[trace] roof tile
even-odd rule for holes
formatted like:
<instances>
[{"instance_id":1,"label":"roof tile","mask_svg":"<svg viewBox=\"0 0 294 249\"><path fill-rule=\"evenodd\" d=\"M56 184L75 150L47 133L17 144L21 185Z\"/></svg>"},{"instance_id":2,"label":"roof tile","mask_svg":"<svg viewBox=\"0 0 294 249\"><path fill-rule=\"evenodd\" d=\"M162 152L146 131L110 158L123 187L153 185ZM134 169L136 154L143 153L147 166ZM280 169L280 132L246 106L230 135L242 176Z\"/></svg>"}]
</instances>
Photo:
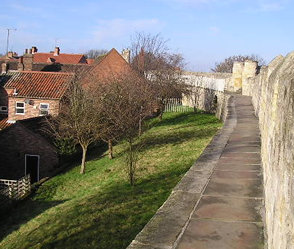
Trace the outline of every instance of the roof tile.
<instances>
[{"instance_id":1,"label":"roof tile","mask_svg":"<svg viewBox=\"0 0 294 249\"><path fill-rule=\"evenodd\" d=\"M62 53L58 55L54 56L54 53L35 53L33 57L33 62L36 63L49 63L47 62L53 61L57 63L66 64L88 64L87 60L83 54L68 54Z\"/></svg>"},{"instance_id":2,"label":"roof tile","mask_svg":"<svg viewBox=\"0 0 294 249\"><path fill-rule=\"evenodd\" d=\"M16 89L17 93L17 97L39 98L56 99L60 99L64 94L68 86L69 81L73 78L73 73L48 72L26 71L20 72L15 72L10 75L5 84L4 88L10 88Z\"/></svg>"}]
</instances>

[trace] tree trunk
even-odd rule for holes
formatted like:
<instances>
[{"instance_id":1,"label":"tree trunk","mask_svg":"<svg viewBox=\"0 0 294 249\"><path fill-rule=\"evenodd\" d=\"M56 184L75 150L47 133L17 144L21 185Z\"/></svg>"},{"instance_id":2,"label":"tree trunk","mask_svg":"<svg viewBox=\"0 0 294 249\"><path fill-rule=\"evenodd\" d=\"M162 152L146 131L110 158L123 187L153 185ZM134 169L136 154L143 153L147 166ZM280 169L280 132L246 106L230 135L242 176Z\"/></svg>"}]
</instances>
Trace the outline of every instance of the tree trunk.
<instances>
[{"instance_id":1,"label":"tree trunk","mask_svg":"<svg viewBox=\"0 0 294 249\"><path fill-rule=\"evenodd\" d=\"M140 114L139 125L139 130L138 135L141 136L142 134L142 118Z\"/></svg>"},{"instance_id":2,"label":"tree trunk","mask_svg":"<svg viewBox=\"0 0 294 249\"><path fill-rule=\"evenodd\" d=\"M164 110L165 109L164 100L161 100L160 103L160 109L159 120L162 121Z\"/></svg>"},{"instance_id":3,"label":"tree trunk","mask_svg":"<svg viewBox=\"0 0 294 249\"><path fill-rule=\"evenodd\" d=\"M85 173L86 161L87 146L82 146L82 162L80 172L80 174L84 174Z\"/></svg>"},{"instance_id":4,"label":"tree trunk","mask_svg":"<svg viewBox=\"0 0 294 249\"><path fill-rule=\"evenodd\" d=\"M110 138L108 141L108 155L109 159L113 159L113 146L112 141Z\"/></svg>"},{"instance_id":5,"label":"tree trunk","mask_svg":"<svg viewBox=\"0 0 294 249\"><path fill-rule=\"evenodd\" d=\"M135 162L134 161L133 152L132 141L129 141L129 175L130 185L133 186L134 186L135 180L135 170L134 166Z\"/></svg>"},{"instance_id":6,"label":"tree trunk","mask_svg":"<svg viewBox=\"0 0 294 249\"><path fill-rule=\"evenodd\" d=\"M161 109L159 116L159 120L162 121L163 113L163 111Z\"/></svg>"}]
</instances>

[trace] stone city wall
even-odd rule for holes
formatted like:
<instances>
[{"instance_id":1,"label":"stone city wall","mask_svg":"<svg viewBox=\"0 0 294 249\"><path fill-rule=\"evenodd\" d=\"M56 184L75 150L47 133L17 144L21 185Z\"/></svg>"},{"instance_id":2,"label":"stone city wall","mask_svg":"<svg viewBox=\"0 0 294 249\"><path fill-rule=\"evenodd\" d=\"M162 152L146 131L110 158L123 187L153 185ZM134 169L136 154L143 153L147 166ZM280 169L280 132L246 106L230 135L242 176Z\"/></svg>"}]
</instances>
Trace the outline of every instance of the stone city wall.
<instances>
[{"instance_id":1,"label":"stone city wall","mask_svg":"<svg viewBox=\"0 0 294 249\"><path fill-rule=\"evenodd\" d=\"M276 57L267 67L262 67L258 75L247 79L243 83L243 95L251 95L256 114L259 118L259 124L261 133L262 157L264 181L265 203L265 213L268 249L294 249L294 51L285 57L281 56Z\"/></svg>"},{"instance_id":2,"label":"stone city wall","mask_svg":"<svg viewBox=\"0 0 294 249\"><path fill-rule=\"evenodd\" d=\"M227 86L232 84L232 74L228 73L214 73L192 72L184 72L183 77L186 83L190 85L192 88L191 94L183 96L183 105L194 107L198 109L203 110L207 112L216 113L216 117L224 121L226 114L225 112L228 99L229 96L224 93Z\"/></svg>"}]
</instances>

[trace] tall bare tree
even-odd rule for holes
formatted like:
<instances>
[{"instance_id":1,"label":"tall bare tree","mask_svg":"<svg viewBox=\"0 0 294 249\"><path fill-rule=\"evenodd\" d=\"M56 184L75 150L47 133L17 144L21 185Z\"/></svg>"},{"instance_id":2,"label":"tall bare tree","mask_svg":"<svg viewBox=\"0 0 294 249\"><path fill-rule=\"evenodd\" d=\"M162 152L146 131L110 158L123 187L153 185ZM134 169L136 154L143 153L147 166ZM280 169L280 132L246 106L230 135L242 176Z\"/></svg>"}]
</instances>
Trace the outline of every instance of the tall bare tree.
<instances>
[{"instance_id":1,"label":"tall bare tree","mask_svg":"<svg viewBox=\"0 0 294 249\"><path fill-rule=\"evenodd\" d=\"M150 93L150 83L135 73L133 74L125 75L118 78L114 78L103 87L103 101L106 107L105 112L108 119L108 123L111 123L112 129L127 141L128 147L126 151L126 162L128 169L128 173L130 184L134 186L135 182L136 162L137 162L136 151L134 147L134 143L135 139L138 135L138 130L141 122L152 113L154 105L154 97Z\"/></svg>"},{"instance_id":2,"label":"tall bare tree","mask_svg":"<svg viewBox=\"0 0 294 249\"><path fill-rule=\"evenodd\" d=\"M101 118L101 105L96 91L94 95L93 89L82 87L83 73L76 73L72 81L69 83L68 90L62 101L60 112L58 116L49 118L48 121L50 125L52 134L59 139L67 139L81 146L82 150L82 160L80 172L81 174L85 174L86 164L86 157L88 146L95 141L101 138L106 128L103 124L103 120Z\"/></svg>"},{"instance_id":3,"label":"tall bare tree","mask_svg":"<svg viewBox=\"0 0 294 249\"><path fill-rule=\"evenodd\" d=\"M155 35L140 33L136 33L132 39L131 50L131 66L148 80L149 80L152 86L155 97L159 101L160 113L159 117L162 118L165 104L169 98L177 97L181 97L183 93L187 93L188 88L182 78L182 71L184 67L184 60L181 54L171 53L167 45L167 40L164 40L159 34Z\"/></svg>"}]
</instances>

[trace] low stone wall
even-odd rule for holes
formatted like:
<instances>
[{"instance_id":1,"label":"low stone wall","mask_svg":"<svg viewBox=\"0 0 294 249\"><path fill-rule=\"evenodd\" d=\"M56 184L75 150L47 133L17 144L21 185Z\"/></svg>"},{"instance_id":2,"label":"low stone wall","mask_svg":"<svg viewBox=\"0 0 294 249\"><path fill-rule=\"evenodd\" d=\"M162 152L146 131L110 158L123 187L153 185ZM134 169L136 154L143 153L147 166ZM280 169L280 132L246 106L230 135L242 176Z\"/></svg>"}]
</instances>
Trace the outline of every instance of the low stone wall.
<instances>
[{"instance_id":1,"label":"low stone wall","mask_svg":"<svg viewBox=\"0 0 294 249\"><path fill-rule=\"evenodd\" d=\"M195 163L184 176L182 179L173 190L170 196L153 217L131 243L127 249L172 249L177 245L178 241L186 227L191 216L196 206L199 201L215 167L226 145L228 140L236 125L236 120L235 103L233 97L226 96L227 104L224 108L227 110L222 112L228 114L223 128L213 139Z\"/></svg>"},{"instance_id":2,"label":"low stone wall","mask_svg":"<svg viewBox=\"0 0 294 249\"><path fill-rule=\"evenodd\" d=\"M194 87L194 88L191 94L187 96L183 96L182 102L184 106L196 107L196 108L204 111L210 113L215 113L217 118L223 121L225 121L227 107L227 103L228 99L230 96L222 91L217 91L212 89L199 87Z\"/></svg>"},{"instance_id":3,"label":"low stone wall","mask_svg":"<svg viewBox=\"0 0 294 249\"><path fill-rule=\"evenodd\" d=\"M259 116L259 124L261 133L262 149L261 151L262 155L264 182L267 238L268 249L294 249L294 51L285 57L278 56L266 67L261 68L260 73L255 77L247 79L246 84L247 86L243 94L252 96L256 114Z\"/></svg>"}]
</instances>

